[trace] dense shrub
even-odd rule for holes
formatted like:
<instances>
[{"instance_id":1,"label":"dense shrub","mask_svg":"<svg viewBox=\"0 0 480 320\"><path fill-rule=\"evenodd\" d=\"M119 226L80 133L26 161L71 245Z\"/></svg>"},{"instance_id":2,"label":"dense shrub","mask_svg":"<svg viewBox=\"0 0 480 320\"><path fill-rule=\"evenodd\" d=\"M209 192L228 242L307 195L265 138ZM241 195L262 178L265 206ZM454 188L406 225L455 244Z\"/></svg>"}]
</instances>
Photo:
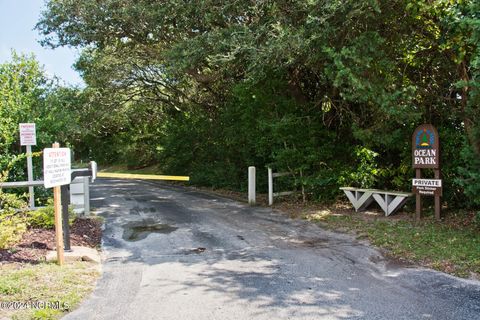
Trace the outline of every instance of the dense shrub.
<instances>
[{"instance_id":1,"label":"dense shrub","mask_svg":"<svg viewBox=\"0 0 480 320\"><path fill-rule=\"evenodd\" d=\"M9 247L20 240L27 229L27 220L23 212L26 208L26 203L16 195L3 193L0 189L0 249L5 249Z\"/></svg>"},{"instance_id":2,"label":"dense shrub","mask_svg":"<svg viewBox=\"0 0 480 320\"><path fill-rule=\"evenodd\" d=\"M28 211L26 214L26 221L29 227L51 229L55 227L55 217L54 210L53 199L50 198L47 202L47 206L33 211ZM70 225L74 222L75 216L73 209L69 207L69 221Z\"/></svg>"}]
</instances>

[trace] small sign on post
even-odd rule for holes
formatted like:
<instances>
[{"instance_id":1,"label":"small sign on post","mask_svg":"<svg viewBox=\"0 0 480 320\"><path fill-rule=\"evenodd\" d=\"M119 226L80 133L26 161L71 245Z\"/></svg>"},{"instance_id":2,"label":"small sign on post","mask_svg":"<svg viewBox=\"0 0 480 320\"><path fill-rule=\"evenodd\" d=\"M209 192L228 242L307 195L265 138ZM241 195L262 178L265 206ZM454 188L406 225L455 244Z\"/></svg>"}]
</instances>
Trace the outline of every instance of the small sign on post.
<instances>
[{"instance_id":1,"label":"small sign on post","mask_svg":"<svg viewBox=\"0 0 480 320\"><path fill-rule=\"evenodd\" d=\"M45 148L43 152L43 156L44 164L43 162L44 174L44 182L45 188L50 188L67 184L71 183L71 163L70 148L54 148Z\"/></svg>"},{"instance_id":2,"label":"small sign on post","mask_svg":"<svg viewBox=\"0 0 480 320\"><path fill-rule=\"evenodd\" d=\"M431 196L442 196L442 180L438 179L413 179L412 184L413 188L413 192L417 194Z\"/></svg>"},{"instance_id":3,"label":"small sign on post","mask_svg":"<svg viewBox=\"0 0 480 320\"><path fill-rule=\"evenodd\" d=\"M54 188L54 204L55 220L56 240L57 258L60 265L64 265L64 251L62 223L61 189L60 186L68 184L71 182L71 154L69 148L59 148L59 143L54 143L52 148L48 148L44 149L43 156L44 180L45 188Z\"/></svg>"},{"instance_id":4,"label":"small sign on post","mask_svg":"<svg viewBox=\"0 0 480 320\"><path fill-rule=\"evenodd\" d=\"M422 206L422 196L435 196L435 217L438 222L441 217L441 198L443 190L442 187L440 159L440 145L438 132L434 126L430 124L423 124L416 128L412 136L412 166L415 170L415 178L412 182L413 191L416 195L416 219L419 220L420 218ZM421 169L433 169L434 173L434 179L422 179Z\"/></svg>"},{"instance_id":5,"label":"small sign on post","mask_svg":"<svg viewBox=\"0 0 480 320\"><path fill-rule=\"evenodd\" d=\"M20 138L20 142L21 146L26 146L27 160L27 171L28 181L31 182L33 181L33 172L32 155L32 151L31 146L36 144L36 132L35 123L19 123ZM29 188L29 204L30 208L34 208L35 205L34 200L34 189L31 185Z\"/></svg>"},{"instance_id":6,"label":"small sign on post","mask_svg":"<svg viewBox=\"0 0 480 320\"><path fill-rule=\"evenodd\" d=\"M21 146L27 146L36 145L36 130L35 123L20 123L19 125L20 137L20 142Z\"/></svg>"}]
</instances>

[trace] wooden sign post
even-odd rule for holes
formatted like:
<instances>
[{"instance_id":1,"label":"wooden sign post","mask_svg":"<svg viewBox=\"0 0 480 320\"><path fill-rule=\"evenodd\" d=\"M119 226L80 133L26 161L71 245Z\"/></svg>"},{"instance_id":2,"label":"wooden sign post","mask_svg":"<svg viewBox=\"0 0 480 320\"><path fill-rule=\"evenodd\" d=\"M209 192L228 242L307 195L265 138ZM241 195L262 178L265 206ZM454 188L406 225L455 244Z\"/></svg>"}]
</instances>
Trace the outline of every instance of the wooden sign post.
<instances>
[{"instance_id":1,"label":"wooden sign post","mask_svg":"<svg viewBox=\"0 0 480 320\"><path fill-rule=\"evenodd\" d=\"M51 148L44 149L43 154L44 180L45 188L53 188L54 196L55 229L56 231L56 242L57 258L59 265L64 265L64 245L63 241L62 218L61 193L61 185L69 184L71 181L71 163L70 148L60 148L58 143L54 143Z\"/></svg>"},{"instance_id":2,"label":"wooden sign post","mask_svg":"<svg viewBox=\"0 0 480 320\"><path fill-rule=\"evenodd\" d=\"M435 218L438 222L441 218L441 207L442 185L440 159L440 146L438 132L434 126L430 124L423 124L416 128L412 136L412 166L415 170L415 179L412 180L413 191L416 195L416 221L420 220L422 207L422 196L435 196ZM434 173L434 179L422 179L422 169L433 169Z\"/></svg>"},{"instance_id":3,"label":"wooden sign post","mask_svg":"<svg viewBox=\"0 0 480 320\"><path fill-rule=\"evenodd\" d=\"M64 265L64 250L63 235L62 218L61 195L61 186L57 186L53 188L54 198L54 204L55 226L56 245L57 253L57 258L59 265Z\"/></svg>"}]
</instances>

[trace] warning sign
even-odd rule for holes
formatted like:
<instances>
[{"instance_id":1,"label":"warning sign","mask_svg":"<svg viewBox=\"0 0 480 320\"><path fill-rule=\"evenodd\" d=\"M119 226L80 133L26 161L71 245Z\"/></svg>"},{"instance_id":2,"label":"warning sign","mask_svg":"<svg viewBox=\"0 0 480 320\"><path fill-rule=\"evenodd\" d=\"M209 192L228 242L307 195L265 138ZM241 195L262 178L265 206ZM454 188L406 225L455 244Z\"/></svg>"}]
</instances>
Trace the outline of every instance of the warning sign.
<instances>
[{"instance_id":1,"label":"warning sign","mask_svg":"<svg viewBox=\"0 0 480 320\"><path fill-rule=\"evenodd\" d=\"M44 184L45 188L50 188L67 184L71 183L71 154L69 148L46 148L43 152Z\"/></svg>"},{"instance_id":2,"label":"warning sign","mask_svg":"<svg viewBox=\"0 0 480 320\"><path fill-rule=\"evenodd\" d=\"M36 145L36 132L35 123L20 123L19 125L20 137L20 143L22 146L35 145Z\"/></svg>"}]
</instances>

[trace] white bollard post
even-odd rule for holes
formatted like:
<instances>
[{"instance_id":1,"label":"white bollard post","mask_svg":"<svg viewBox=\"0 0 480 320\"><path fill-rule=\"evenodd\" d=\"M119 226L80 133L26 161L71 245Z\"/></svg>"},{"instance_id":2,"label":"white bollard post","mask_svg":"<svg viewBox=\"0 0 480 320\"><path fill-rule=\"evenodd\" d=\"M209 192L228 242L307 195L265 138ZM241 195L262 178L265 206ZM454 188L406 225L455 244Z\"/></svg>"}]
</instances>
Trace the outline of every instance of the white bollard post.
<instances>
[{"instance_id":1,"label":"white bollard post","mask_svg":"<svg viewBox=\"0 0 480 320\"><path fill-rule=\"evenodd\" d=\"M251 205L255 205L256 203L256 170L254 166L250 166L248 169L248 203Z\"/></svg>"},{"instance_id":2,"label":"white bollard post","mask_svg":"<svg viewBox=\"0 0 480 320\"><path fill-rule=\"evenodd\" d=\"M268 196L269 206L272 206L273 204L273 176L272 169L270 168L268 168Z\"/></svg>"}]
</instances>

